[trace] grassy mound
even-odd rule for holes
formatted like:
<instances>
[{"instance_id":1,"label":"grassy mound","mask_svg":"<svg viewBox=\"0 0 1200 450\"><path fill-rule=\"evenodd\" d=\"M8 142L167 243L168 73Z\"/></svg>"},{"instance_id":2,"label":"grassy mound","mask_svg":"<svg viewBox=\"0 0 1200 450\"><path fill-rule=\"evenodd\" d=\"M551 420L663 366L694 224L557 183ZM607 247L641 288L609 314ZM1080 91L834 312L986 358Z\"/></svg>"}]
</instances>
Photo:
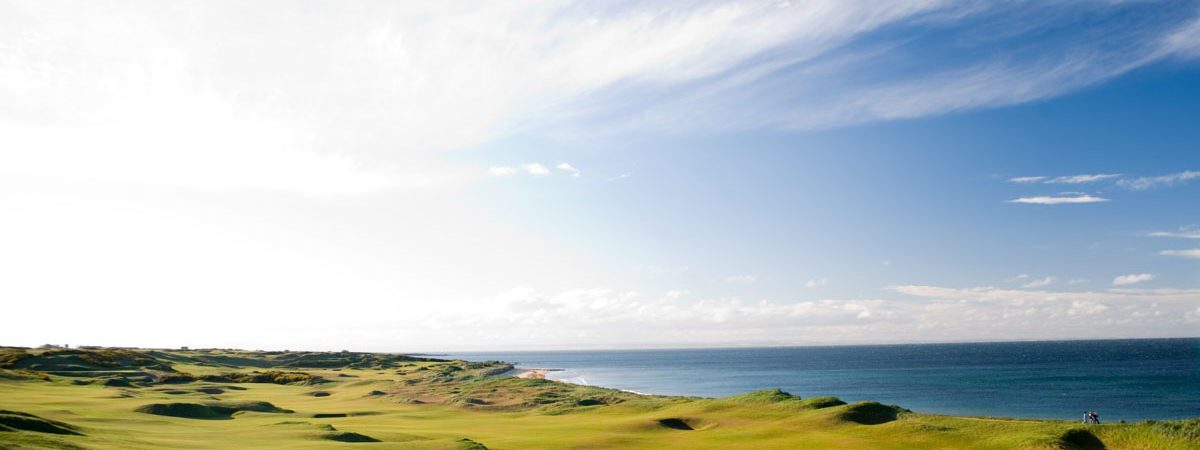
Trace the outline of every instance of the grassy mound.
<instances>
[{"instance_id":1,"label":"grassy mound","mask_svg":"<svg viewBox=\"0 0 1200 450\"><path fill-rule=\"evenodd\" d=\"M336 433L331 433L321 436L325 439L342 442L354 443L371 442L382 442L378 439L376 439L369 436L358 433L350 432L334 432Z\"/></svg>"},{"instance_id":2,"label":"grassy mound","mask_svg":"<svg viewBox=\"0 0 1200 450\"><path fill-rule=\"evenodd\" d=\"M1070 429L1063 433L1058 439L1057 445L1059 449L1068 450L1102 450L1106 449L1105 444L1096 436L1086 429Z\"/></svg>"},{"instance_id":3,"label":"grassy mound","mask_svg":"<svg viewBox=\"0 0 1200 450\"><path fill-rule=\"evenodd\" d=\"M206 419L210 420L219 419L231 419L231 413L222 412L205 405L190 403L171 403L167 404L152 404L144 405L135 409L136 412L155 415L186 418L193 419Z\"/></svg>"},{"instance_id":4,"label":"grassy mound","mask_svg":"<svg viewBox=\"0 0 1200 450\"><path fill-rule=\"evenodd\" d=\"M7 348L0 350L0 368L29 369L44 372L77 372L104 373L108 371L130 371L153 370L170 372L174 370L170 364L138 351L121 349L77 350L53 350L43 351Z\"/></svg>"},{"instance_id":5,"label":"grassy mound","mask_svg":"<svg viewBox=\"0 0 1200 450\"><path fill-rule=\"evenodd\" d=\"M802 405L808 408L815 409L819 409L845 405L848 404L835 396L824 396L822 397L817 397L806 399L801 401Z\"/></svg>"},{"instance_id":6,"label":"grassy mound","mask_svg":"<svg viewBox=\"0 0 1200 450\"><path fill-rule=\"evenodd\" d=\"M734 401L750 403L775 403L800 400L800 397L794 395L777 388L771 389L748 392L748 393L726 397L726 399Z\"/></svg>"},{"instance_id":7,"label":"grassy mound","mask_svg":"<svg viewBox=\"0 0 1200 450\"><path fill-rule=\"evenodd\" d=\"M465 450L488 450L487 447L480 443L467 438L463 438L458 441L460 445L460 449Z\"/></svg>"},{"instance_id":8,"label":"grassy mound","mask_svg":"<svg viewBox=\"0 0 1200 450\"><path fill-rule=\"evenodd\" d=\"M719 404L730 405L750 404L775 405L798 410L819 409L845 405L845 402L836 397L830 396L816 397L808 399L803 399L780 389L767 389L718 399Z\"/></svg>"},{"instance_id":9,"label":"grassy mound","mask_svg":"<svg viewBox=\"0 0 1200 450\"><path fill-rule=\"evenodd\" d=\"M16 411L0 410L0 431L29 431L43 433L66 435L82 435L75 426L62 422L46 419L32 414Z\"/></svg>"},{"instance_id":10,"label":"grassy mound","mask_svg":"<svg viewBox=\"0 0 1200 450\"><path fill-rule=\"evenodd\" d=\"M148 404L135 409L136 412L157 415L195 419L218 420L231 419L234 413L245 411L272 413L290 413L294 411L279 408L268 402L254 401L246 402L228 402L201 404L189 403Z\"/></svg>"},{"instance_id":11,"label":"grassy mound","mask_svg":"<svg viewBox=\"0 0 1200 450\"><path fill-rule=\"evenodd\" d=\"M898 418L899 413L908 411L897 406L891 405L885 405L875 402L860 402L848 406L839 416L843 420L864 425L877 425L893 421Z\"/></svg>"}]
</instances>

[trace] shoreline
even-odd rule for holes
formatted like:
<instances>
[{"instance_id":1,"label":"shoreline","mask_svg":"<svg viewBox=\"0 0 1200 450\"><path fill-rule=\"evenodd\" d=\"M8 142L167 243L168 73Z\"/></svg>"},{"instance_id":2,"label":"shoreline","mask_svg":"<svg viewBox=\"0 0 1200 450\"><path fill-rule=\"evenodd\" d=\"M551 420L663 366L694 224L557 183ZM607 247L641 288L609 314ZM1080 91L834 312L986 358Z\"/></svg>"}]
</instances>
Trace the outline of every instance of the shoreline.
<instances>
[{"instance_id":1,"label":"shoreline","mask_svg":"<svg viewBox=\"0 0 1200 450\"><path fill-rule=\"evenodd\" d=\"M713 349L700 354L692 350L575 352L451 354L464 359L522 361L521 368L564 368L566 372L546 374L548 379L655 395L694 397L725 397L765 388L779 387L806 396L840 395L852 400L873 400L942 415L1062 420L1075 420L1081 410L1101 410L1109 421L1176 420L1200 417L1194 401L1198 393L1182 388L1196 378L1185 371L1196 362L1192 353L1200 341L1191 339L1132 339L1044 343L1026 346L1016 344L969 346L960 348L915 346L902 350L865 350L843 347L833 350L767 348L751 350ZM1088 359L1111 361L1109 377L1087 377L1095 364ZM1040 356L1025 363L1015 356L1017 351ZM1149 374L1161 376L1158 383L1135 383ZM1134 358L1120 356L1132 350L1141 356ZM710 361L735 361L740 364L715 364ZM998 375L1015 377L999 383ZM871 384L881 380L887 384Z\"/></svg>"},{"instance_id":2,"label":"shoreline","mask_svg":"<svg viewBox=\"0 0 1200 450\"><path fill-rule=\"evenodd\" d=\"M1076 421L947 415L915 412L901 406L870 401L847 401L831 396L801 398L780 389L762 389L719 398L651 395L577 383L580 379L541 381L556 376L575 376L574 365L540 362L521 367L500 360L432 359L345 352L318 354L251 351L170 351L6 349L0 387L6 388L4 425L47 424L85 433L53 436L34 429L0 434L0 445L49 442L56 448L83 447L118 450L130 435L167 437L138 442L147 448L234 448L259 443L290 447L315 446L314 439L348 442L384 442L406 447L416 438L435 448L487 448L488 443L509 448L847 448L1083 448L1191 450L1196 448L1200 420L1082 425ZM53 372L42 379L21 370L29 368ZM297 363L314 361L327 367L297 367ZM211 365L235 359L245 365ZM226 419L181 425L196 419ZM90 371L70 370L82 365ZM98 391L115 395L96 397Z\"/></svg>"}]
</instances>

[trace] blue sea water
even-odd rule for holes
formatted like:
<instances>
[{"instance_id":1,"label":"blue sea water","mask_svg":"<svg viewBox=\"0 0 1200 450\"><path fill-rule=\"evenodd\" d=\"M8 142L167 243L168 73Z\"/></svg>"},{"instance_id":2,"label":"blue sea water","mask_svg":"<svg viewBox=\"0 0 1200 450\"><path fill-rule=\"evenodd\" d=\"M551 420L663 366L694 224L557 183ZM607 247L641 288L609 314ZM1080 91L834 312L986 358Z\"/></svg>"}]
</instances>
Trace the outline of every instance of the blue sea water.
<instances>
[{"instance_id":1,"label":"blue sea water","mask_svg":"<svg viewBox=\"0 0 1200 450\"><path fill-rule=\"evenodd\" d=\"M564 369L550 373L552 379L652 394L718 397L776 387L803 397L834 395L848 401L874 400L928 413L1062 419L1078 419L1084 410L1098 410L1103 421L1200 417L1200 338L853 346L640 350L502 352L453 353L448 356L469 360L502 360L515 363L520 367Z\"/></svg>"}]
</instances>

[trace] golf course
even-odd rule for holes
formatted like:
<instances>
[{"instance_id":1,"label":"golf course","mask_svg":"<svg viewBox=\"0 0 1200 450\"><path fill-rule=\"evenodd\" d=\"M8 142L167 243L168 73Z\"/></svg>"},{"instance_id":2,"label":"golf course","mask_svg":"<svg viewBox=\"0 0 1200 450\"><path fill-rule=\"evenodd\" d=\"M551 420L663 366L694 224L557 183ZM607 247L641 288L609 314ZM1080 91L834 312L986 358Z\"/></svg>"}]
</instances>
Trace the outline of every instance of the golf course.
<instances>
[{"instance_id":1,"label":"golf course","mask_svg":"<svg viewBox=\"0 0 1200 450\"><path fill-rule=\"evenodd\" d=\"M723 398L653 396L546 380L501 361L464 361L379 353L286 351L16 348L0 348L0 449L300 448L491 449L622 448L755 449L814 448L942 449L1200 449L1200 419L1088 425L1067 421L931 415L873 402L847 403L833 397L801 398L780 390L764 390Z\"/></svg>"}]
</instances>

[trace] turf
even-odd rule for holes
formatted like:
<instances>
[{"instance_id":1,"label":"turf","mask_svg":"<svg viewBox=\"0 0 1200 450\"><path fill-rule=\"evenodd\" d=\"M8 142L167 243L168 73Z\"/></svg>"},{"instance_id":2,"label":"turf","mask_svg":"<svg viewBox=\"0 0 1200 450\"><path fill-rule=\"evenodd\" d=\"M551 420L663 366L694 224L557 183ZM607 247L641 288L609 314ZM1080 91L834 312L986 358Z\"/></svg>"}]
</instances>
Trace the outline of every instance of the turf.
<instances>
[{"instance_id":1,"label":"turf","mask_svg":"<svg viewBox=\"0 0 1200 450\"><path fill-rule=\"evenodd\" d=\"M460 449L680 448L701 449L879 448L884 449L1200 449L1200 419L1120 424L1086 425L1065 421L943 416L915 413L898 406L867 402L847 404L834 397L802 398L774 389L717 399L647 396L617 390L503 376L512 366L499 362L440 361L427 358L365 353L259 352L228 350L143 350L53 352L25 349L3 349L0 358L0 432L0 448L84 448L88 449L161 448L336 448L348 445L365 448Z\"/></svg>"}]
</instances>

